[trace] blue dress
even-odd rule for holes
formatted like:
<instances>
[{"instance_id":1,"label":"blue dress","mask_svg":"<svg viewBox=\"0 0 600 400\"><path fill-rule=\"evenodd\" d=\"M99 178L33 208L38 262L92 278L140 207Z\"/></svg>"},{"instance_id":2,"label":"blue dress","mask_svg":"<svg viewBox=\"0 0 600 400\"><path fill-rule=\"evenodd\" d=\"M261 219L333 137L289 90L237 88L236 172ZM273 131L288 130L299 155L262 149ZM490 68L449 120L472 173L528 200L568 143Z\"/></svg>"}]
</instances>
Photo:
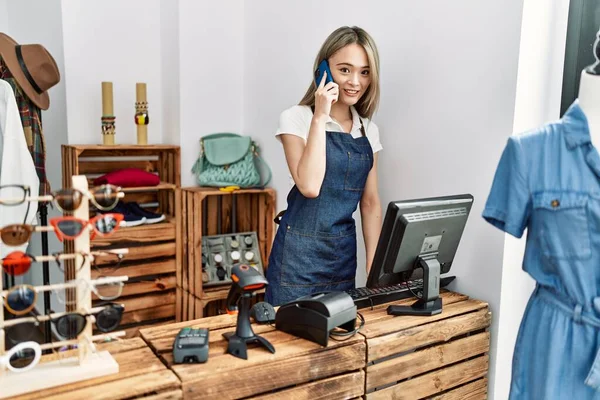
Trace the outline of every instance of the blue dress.
<instances>
[{"instance_id":1,"label":"blue dress","mask_svg":"<svg viewBox=\"0 0 600 400\"><path fill-rule=\"evenodd\" d=\"M500 160L491 191L483 213L485 219L498 228L518 238L522 236L524 229L528 230L523 268L537 283L523 316L515 348L513 359L510 399L600 399L600 226L600 155L591 142L587 120L576 100L561 120L543 126L535 131L510 138Z\"/></svg>"},{"instance_id":2,"label":"blue dress","mask_svg":"<svg viewBox=\"0 0 600 400\"><path fill-rule=\"evenodd\" d=\"M319 196L315 198L305 198L295 185L287 196L288 206L280 222L271 251L267 272L268 285L265 300L274 305L280 305L300 297L317 292L338 290L342 291L354 288L357 264L356 249L356 228L353 214L362 196L368 175L373 165L373 153L363 125L361 127L362 137L354 138L350 133L326 131L326 170Z\"/></svg>"}]
</instances>

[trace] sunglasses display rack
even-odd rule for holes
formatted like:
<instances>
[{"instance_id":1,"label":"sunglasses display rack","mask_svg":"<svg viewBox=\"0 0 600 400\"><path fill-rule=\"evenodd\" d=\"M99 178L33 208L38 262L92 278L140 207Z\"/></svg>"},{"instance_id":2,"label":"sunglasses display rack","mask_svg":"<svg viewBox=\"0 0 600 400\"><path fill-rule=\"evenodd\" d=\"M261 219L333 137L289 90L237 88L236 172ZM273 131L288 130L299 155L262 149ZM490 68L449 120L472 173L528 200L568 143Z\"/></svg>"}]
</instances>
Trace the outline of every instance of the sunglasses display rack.
<instances>
[{"instance_id":1,"label":"sunglasses display rack","mask_svg":"<svg viewBox=\"0 0 600 400\"><path fill-rule=\"evenodd\" d=\"M7 360L5 342L5 328L19 323L51 320L70 313L56 313L34 317L15 318L4 322L4 308L0 313L0 398L18 395L56 386L118 373L119 365L107 351L96 351L94 342L115 339L125 335L125 331L96 335L92 334L94 315L89 315L101 311L104 307L92 308L92 289L95 285L108 284L127 281L127 276L104 277L91 280L90 257L83 257L82 254L90 254L90 235L82 234L73 239L76 258L83 258L82 267L75 272L75 280L59 284L34 287L36 292L64 290L72 292L76 311L87 315L88 322L76 339L43 344L36 348L36 359L39 359L39 349L43 350L76 346L76 350L72 350L69 355L74 354L69 358L60 357L57 361L42 362L23 372L18 372L6 367ZM84 193L88 193L88 182L84 176L72 176L73 187ZM74 217L89 221L89 204L85 200L74 213ZM0 278L0 293L4 304L8 290L4 290ZM19 355L13 350L9 355L14 358Z\"/></svg>"}]
</instances>

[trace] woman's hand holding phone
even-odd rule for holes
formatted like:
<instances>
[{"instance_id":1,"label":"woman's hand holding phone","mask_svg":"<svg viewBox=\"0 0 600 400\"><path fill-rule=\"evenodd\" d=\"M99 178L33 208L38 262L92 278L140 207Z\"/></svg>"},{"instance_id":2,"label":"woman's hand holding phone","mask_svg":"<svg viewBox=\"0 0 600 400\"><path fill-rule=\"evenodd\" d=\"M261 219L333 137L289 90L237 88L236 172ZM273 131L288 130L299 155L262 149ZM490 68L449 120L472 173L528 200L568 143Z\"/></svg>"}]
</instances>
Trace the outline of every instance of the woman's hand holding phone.
<instances>
[{"instance_id":1,"label":"woman's hand holding phone","mask_svg":"<svg viewBox=\"0 0 600 400\"><path fill-rule=\"evenodd\" d=\"M326 84L325 83L327 76L327 72L324 72L323 76L319 84L315 93L315 117L323 115L325 116L329 116L331 109L332 104L338 100L339 92L339 88L337 84L333 81Z\"/></svg>"}]
</instances>

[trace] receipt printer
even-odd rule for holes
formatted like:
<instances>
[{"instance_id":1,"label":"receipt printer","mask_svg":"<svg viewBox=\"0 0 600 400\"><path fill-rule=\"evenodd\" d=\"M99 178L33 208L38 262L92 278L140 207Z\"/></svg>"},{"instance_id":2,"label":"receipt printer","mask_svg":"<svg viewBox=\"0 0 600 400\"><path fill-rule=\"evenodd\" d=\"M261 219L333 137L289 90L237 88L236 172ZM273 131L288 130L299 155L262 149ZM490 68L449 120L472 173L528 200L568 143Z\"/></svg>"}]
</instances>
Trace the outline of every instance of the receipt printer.
<instances>
[{"instance_id":1,"label":"receipt printer","mask_svg":"<svg viewBox=\"0 0 600 400\"><path fill-rule=\"evenodd\" d=\"M329 335L332 330L337 327L350 331L354 330L357 313L357 309L351 297L346 292L321 292L302 297L281 306L276 313L276 329L313 341L323 346L327 346Z\"/></svg>"}]
</instances>

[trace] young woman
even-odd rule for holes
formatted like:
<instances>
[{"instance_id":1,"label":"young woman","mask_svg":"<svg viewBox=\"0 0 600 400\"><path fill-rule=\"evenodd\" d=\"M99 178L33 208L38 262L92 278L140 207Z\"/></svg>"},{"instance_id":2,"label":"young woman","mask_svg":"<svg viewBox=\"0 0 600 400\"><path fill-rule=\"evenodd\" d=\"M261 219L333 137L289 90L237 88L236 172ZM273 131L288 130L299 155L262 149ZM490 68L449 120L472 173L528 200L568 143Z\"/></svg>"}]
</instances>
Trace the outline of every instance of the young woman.
<instances>
[{"instance_id":1,"label":"young woman","mask_svg":"<svg viewBox=\"0 0 600 400\"><path fill-rule=\"evenodd\" d=\"M288 206L282 216L270 255L267 276L269 283L265 299L273 305L279 305L311 293L335 290L345 291L354 288L357 265L356 248L356 226L352 214L360 204L366 252L367 273L371 266L381 227L381 209L377 180L377 152L381 150L378 127L370 120L379 104L379 57L374 41L363 29L356 27L341 27L332 33L321 47L314 64L315 70L322 60L328 61L333 80L325 85L326 75L318 82L312 82L300 103L281 113L279 128L276 137L282 142L289 170L295 184L287 196Z\"/></svg>"}]
</instances>

